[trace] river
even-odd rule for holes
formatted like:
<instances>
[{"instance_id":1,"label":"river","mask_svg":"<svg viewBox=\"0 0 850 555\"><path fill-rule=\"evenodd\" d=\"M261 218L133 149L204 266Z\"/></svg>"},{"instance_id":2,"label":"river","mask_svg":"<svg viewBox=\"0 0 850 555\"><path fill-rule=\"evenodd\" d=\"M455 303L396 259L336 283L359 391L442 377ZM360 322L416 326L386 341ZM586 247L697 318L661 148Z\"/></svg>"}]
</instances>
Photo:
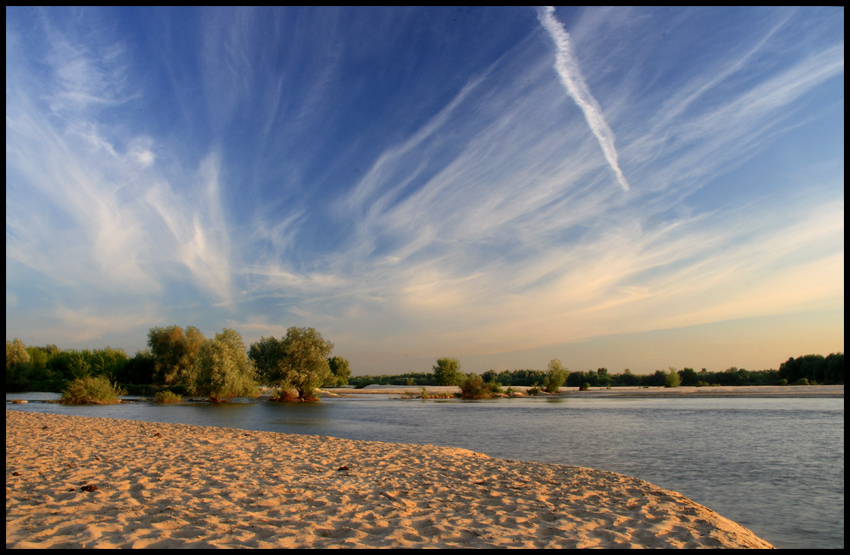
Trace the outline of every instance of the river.
<instances>
[{"instance_id":1,"label":"river","mask_svg":"<svg viewBox=\"0 0 850 555\"><path fill-rule=\"evenodd\" d=\"M844 548L844 398L536 398L472 401L404 400L380 394L325 399L317 404L282 404L263 401L220 404L192 403L157 405L147 402L106 406L69 406L41 403L7 404L8 409L224 427L366 440L464 447L494 457L592 467L634 476L679 492L737 522L780 548ZM6 395L18 399L56 398L54 394L27 394Z\"/></svg>"}]
</instances>

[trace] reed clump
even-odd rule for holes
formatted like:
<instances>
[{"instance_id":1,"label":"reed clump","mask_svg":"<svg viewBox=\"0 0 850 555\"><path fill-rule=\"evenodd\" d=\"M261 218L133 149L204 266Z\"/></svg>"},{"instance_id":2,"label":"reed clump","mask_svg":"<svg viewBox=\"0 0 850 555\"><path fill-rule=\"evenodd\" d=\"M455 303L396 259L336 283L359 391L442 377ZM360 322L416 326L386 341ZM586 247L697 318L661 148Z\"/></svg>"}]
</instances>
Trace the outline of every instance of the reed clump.
<instances>
[{"instance_id":1,"label":"reed clump","mask_svg":"<svg viewBox=\"0 0 850 555\"><path fill-rule=\"evenodd\" d=\"M181 396L169 390L166 390L157 392L154 396L154 403L181 403L183 399Z\"/></svg>"}]
</instances>

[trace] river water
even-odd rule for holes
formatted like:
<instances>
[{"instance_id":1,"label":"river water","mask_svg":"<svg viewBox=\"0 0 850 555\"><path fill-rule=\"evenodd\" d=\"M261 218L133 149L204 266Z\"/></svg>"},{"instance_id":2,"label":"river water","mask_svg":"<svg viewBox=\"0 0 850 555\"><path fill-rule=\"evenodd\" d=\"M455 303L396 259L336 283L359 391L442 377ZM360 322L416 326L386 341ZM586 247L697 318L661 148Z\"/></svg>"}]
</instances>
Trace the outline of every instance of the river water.
<instances>
[{"instance_id":1,"label":"river water","mask_svg":"<svg viewBox=\"0 0 850 555\"><path fill-rule=\"evenodd\" d=\"M478 401L401 400L374 394L325 399L316 404L241 402L213 405L201 402L159 406L146 402L106 406L69 406L40 403L7 405L7 409L211 426L368 440L461 447L500 458L584 466L631 475L679 492L737 522L780 548L844 548L844 398L686 398L525 398ZM6 398L50 398L53 394L15 394Z\"/></svg>"}]
</instances>

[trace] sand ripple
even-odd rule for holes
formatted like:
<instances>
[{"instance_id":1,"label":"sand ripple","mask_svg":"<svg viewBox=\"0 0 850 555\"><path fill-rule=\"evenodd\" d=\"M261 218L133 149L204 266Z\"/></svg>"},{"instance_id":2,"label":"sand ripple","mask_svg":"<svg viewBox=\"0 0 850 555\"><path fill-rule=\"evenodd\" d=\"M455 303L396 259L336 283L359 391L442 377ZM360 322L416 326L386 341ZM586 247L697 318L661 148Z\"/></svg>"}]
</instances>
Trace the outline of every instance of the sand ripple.
<instances>
[{"instance_id":1,"label":"sand ripple","mask_svg":"<svg viewBox=\"0 0 850 555\"><path fill-rule=\"evenodd\" d=\"M6 548L75 547L158 548L197 547L513 547L536 548L593 547L773 547L748 530L677 493L628 476L580 467L495 459L463 449L349 440L231 429L6 411Z\"/></svg>"}]
</instances>

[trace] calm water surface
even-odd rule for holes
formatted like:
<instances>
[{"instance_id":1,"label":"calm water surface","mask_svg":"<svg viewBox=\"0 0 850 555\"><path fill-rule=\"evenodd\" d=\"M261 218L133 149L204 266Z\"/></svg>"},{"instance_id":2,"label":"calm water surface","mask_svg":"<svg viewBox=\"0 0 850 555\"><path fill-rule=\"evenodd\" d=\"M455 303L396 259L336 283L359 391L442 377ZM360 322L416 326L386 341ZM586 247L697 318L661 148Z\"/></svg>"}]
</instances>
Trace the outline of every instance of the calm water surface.
<instances>
[{"instance_id":1,"label":"calm water surface","mask_svg":"<svg viewBox=\"0 0 850 555\"><path fill-rule=\"evenodd\" d=\"M147 402L107 406L68 406L38 403L7 405L8 409L226 427L379 441L463 447L495 457L592 467L634 476L679 492L752 530L779 548L844 548L844 399L719 398L715 399L570 399L508 399L476 402L390 399L385 395L365 395L352 398L332 398L313 404L250 403L157 405ZM47 398L50 394L18 394L7 398Z\"/></svg>"}]
</instances>

